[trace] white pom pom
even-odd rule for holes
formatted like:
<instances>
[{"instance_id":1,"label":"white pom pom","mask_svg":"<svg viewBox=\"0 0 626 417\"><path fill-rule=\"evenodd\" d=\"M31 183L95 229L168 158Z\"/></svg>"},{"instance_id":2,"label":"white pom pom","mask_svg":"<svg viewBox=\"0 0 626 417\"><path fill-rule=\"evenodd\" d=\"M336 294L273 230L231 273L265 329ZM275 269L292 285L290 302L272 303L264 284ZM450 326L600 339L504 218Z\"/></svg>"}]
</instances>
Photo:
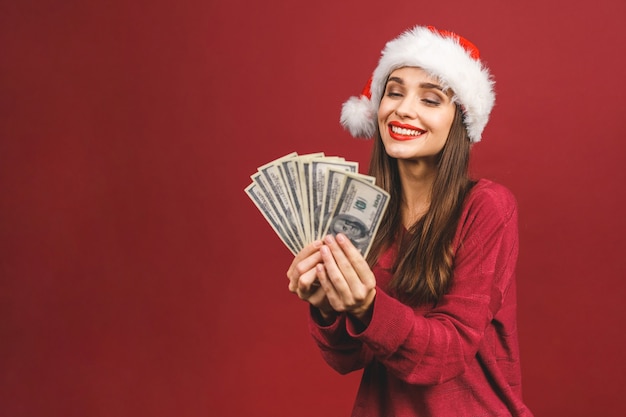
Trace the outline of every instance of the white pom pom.
<instances>
[{"instance_id":1,"label":"white pom pom","mask_svg":"<svg viewBox=\"0 0 626 417\"><path fill-rule=\"evenodd\" d=\"M376 120L375 116L376 112L371 103L370 99L364 96L359 97L352 97L345 102L342 107L340 122L344 128L348 130L353 137L358 138L374 138L376 131Z\"/></svg>"}]
</instances>

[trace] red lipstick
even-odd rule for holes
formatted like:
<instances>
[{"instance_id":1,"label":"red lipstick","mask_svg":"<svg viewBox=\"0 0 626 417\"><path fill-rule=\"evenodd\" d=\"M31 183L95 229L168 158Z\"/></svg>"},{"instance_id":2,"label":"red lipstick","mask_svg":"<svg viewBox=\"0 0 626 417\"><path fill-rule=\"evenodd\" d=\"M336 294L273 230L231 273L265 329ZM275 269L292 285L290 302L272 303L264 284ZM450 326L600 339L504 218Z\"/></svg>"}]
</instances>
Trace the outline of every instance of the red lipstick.
<instances>
[{"instance_id":1,"label":"red lipstick","mask_svg":"<svg viewBox=\"0 0 626 417\"><path fill-rule=\"evenodd\" d=\"M388 125L388 132L392 139L399 141L404 141L413 140L423 136L421 135L427 131L417 128L414 126L404 124L396 122L390 122ZM405 129L411 131L411 133L405 132L401 133L397 131L398 127L400 129ZM396 128L396 131L394 132L393 128Z\"/></svg>"}]
</instances>

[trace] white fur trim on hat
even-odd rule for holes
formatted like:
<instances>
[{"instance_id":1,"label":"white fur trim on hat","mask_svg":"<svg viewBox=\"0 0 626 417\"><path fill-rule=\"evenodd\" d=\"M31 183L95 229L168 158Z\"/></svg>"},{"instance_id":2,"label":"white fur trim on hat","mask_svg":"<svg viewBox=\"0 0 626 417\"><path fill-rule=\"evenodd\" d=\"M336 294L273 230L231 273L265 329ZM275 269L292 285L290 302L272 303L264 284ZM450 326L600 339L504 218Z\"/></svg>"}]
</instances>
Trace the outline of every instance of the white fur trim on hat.
<instances>
[{"instance_id":1,"label":"white fur trim on hat","mask_svg":"<svg viewBox=\"0 0 626 417\"><path fill-rule=\"evenodd\" d=\"M363 96L350 98L342 105L341 120L341 124L355 137L370 138L374 137L376 130L376 123L373 123L376 119L377 110L370 98Z\"/></svg>"},{"instance_id":2,"label":"white fur trim on hat","mask_svg":"<svg viewBox=\"0 0 626 417\"><path fill-rule=\"evenodd\" d=\"M372 76L371 85L371 97L365 92L359 97L352 97L343 105L341 115L341 124L355 137L373 138L377 130L377 109L383 94L389 75L396 69L403 67L419 67L438 79L444 89L450 88L454 93L453 101L462 106L464 114L464 122L471 142L481 141L481 136L495 102L494 83L488 70L479 59L474 59L469 52L460 44L458 39L441 33L426 27L416 26L386 44L379 62Z\"/></svg>"}]
</instances>

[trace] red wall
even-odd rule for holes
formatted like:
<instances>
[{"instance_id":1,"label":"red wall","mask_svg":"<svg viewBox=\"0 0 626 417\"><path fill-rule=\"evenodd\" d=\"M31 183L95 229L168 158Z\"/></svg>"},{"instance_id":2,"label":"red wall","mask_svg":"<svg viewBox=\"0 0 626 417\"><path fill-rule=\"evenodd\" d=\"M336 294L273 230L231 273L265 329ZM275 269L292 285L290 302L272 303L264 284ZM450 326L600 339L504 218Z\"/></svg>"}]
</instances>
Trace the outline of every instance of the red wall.
<instances>
[{"instance_id":1,"label":"red wall","mask_svg":"<svg viewBox=\"0 0 626 417\"><path fill-rule=\"evenodd\" d=\"M458 31L478 45L497 79L497 104L482 141L474 150L474 172L505 184L514 191L520 203L522 248L519 266L519 314L526 401L538 416L624 416L623 393L626 382L624 319L626 315L625 225L624 117L625 75L623 18L626 12L624 1L529 1L514 3L491 0L453 2L375 1L254 2L238 0L118 1L1 1L0 7L0 417L47 416L348 416L360 375L339 376L323 364L305 328L306 306L287 291L286 271L290 255L242 191L257 166L286 153L322 151L366 163L371 143L351 139L338 125L339 106L349 96L360 92L385 42L413 24L430 24Z\"/></svg>"}]
</instances>

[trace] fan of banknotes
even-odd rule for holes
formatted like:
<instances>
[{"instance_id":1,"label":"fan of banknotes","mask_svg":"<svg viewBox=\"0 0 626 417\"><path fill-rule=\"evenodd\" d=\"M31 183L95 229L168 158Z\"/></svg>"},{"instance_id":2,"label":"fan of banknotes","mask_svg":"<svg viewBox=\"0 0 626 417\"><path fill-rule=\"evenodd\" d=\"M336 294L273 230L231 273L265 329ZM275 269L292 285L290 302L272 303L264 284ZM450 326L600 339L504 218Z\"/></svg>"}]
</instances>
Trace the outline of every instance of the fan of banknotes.
<instances>
[{"instance_id":1,"label":"fan of banknotes","mask_svg":"<svg viewBox=\"0 0 626 417\"><path fill-rule=\"evenodd\" d=\"M311 242L328 234L344 233L363 255L367 255L389 201L389 194L375 185L375 178L358 173L358 162L345 161L342 157L329 156L319 153L301 155L291 153L259 167L256 173L251 176L252 182L245 191L282 241L294 255Z\"/></svg>"}]
</instances>

